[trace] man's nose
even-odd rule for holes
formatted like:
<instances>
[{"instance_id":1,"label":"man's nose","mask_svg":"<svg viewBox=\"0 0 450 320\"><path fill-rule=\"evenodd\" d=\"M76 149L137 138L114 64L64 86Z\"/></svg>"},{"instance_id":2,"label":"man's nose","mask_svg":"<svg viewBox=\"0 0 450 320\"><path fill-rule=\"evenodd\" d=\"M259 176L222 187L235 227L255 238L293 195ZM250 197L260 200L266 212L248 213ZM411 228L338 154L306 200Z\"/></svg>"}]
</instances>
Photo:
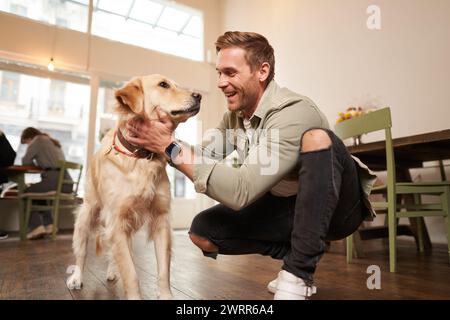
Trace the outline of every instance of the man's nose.
<instances>
[{"instance_id":1,"label":"man's nose","mask_svg":"<svg viewBox=\"0 0 450 320\"><path fill-rule=\"evenodd\" d=\"M223 79L219 79L218 82L217 87L218 85L218 88L222 89L228 86L228 81L227 81Z\"/></svg>"}]
</instances>

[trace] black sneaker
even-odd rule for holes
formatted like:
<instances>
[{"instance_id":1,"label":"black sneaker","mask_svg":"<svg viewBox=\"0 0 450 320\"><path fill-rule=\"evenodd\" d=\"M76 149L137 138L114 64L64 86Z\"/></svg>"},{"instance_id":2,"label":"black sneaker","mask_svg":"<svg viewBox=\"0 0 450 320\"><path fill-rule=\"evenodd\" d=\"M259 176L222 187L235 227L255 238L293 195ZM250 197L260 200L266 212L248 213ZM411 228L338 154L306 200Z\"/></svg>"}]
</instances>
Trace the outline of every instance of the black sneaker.
<instances>
[{"instance_id":1,"label":"black sneaker","mask_svg":"<svg viewBox=\"0 0 450 320\"><path fill-rule=\"evenodd\" d=\"M5 232L0 230L0 240L3 240L8 238L8 233Z\"/></svg>"}]
</instances>

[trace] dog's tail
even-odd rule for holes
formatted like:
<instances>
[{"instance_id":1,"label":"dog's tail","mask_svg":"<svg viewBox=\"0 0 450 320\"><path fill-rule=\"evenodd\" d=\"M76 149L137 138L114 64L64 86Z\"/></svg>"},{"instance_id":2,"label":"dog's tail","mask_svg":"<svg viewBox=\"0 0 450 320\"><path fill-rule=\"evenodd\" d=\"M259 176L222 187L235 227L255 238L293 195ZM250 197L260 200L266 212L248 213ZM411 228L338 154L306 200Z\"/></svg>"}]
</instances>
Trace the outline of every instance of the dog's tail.
<instances>
[{"instance_id":1,"label":"dog's tail","mask_svg":"<svg viewBox=\"0 0 450 320\"><path fill-rule=\"evenodd\" d=\"M100 256L102 253L101 237L98 233L96 236L96 256Z\"/></svg>"}]
</instances>

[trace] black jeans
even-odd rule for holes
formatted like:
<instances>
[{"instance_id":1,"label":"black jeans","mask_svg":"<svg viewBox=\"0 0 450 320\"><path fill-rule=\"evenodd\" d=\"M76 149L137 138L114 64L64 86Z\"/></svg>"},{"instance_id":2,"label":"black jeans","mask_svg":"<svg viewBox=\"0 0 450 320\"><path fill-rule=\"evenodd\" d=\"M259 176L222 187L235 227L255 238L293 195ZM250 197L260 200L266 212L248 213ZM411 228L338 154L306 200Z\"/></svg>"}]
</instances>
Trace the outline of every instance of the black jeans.
<instances>
[{"instance_id":1,"label":"black jeans","mask_svg":"<svg viewBox=\"0 0 450 320\"><path fill-rule=\"evenodd\" d=\"M313 282L313 276L317 264L325 250L325 240L336 240L344 238L356 231L363 220L362 194L356 164L340 139L331 131L325 129L333 144L327 149L309 152L300 152L298 160L299 186L297 195L289 197L276 197L269 192L242 210L235 211L221 204L212 207L198 214L192 222L190 232L209 240L219 248L218 254L238 255L243 254L261 254L284 260L283 269L303 279L309 284ZM217 253L204 252L205 256L216 257Z\"/></svg>"}]
</instances>

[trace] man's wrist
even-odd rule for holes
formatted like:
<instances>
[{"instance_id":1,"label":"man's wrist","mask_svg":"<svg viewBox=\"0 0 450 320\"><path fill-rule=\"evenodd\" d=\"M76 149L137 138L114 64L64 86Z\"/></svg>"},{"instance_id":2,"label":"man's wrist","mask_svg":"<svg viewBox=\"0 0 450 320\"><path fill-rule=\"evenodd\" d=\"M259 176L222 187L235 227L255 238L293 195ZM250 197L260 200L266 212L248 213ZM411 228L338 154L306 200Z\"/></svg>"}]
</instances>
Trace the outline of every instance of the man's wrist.
<instances>
[{"instance_id":1,"label":"man's wrist","mask_svg":"<svg viewBox=\"0 0 450 320\"><path fill-rule=\"evenodd\" d=\"M172 143L176 142L175 136L173 132L172 134L168 140L167 141L169 142L164 143L165 146L163 147L162 152L159 153L162 153L165 157L167 160L169 156L166 153L167 149Z\"/></svg>"},{"instance_id":2,"label":"man's wrist","mask_svg":"<svg viewBox=\"0 0 450 320\"><path fill-rule=\"evenodd\" d=\"M173 139L167 144L166 144L161 153L162 153L164 157L165 157L167 161L168 159L169 161L170 157L167 153L167 151L170 145L175 142L175 139Z\"/></svg>"},{"instance_id":3,"label":"man's wrist","mask_svg":"<svg viewBox=\"0 0 450 320\"><path fill-rule=\"evenodd\" d=\"M182 154L182 145L179 141L175 140L172 140L166 148L164 154L169 164L169 165L174 166L178 164L179 164L180 157Z\"/></svg>"}]
</instances>

